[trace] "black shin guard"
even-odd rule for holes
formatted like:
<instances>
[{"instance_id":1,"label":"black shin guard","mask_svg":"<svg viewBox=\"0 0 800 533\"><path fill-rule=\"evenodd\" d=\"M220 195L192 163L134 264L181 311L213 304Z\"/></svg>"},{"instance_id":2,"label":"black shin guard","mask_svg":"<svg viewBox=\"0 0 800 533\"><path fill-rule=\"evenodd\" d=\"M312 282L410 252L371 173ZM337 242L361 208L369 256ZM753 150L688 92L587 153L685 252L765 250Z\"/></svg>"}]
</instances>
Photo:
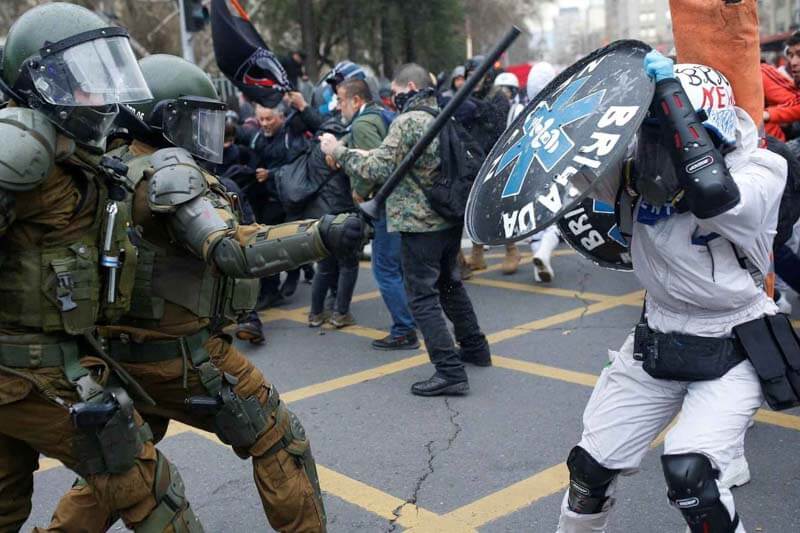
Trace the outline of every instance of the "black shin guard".
<instances>
[{"instance_id":1,"label":"black shin guard","mask_svg":"<svg viewBox=\"0 0 800 533\"><path fill-rule=\"evenodd\" d=\"M590 454L580 447L576 446L570 452L567 463L570 474L570 481L568 499L568 508L577 514L594 514L603 510L604 505L608 499L607 492L609 487L616 477L619 471L605 468L596 461Z\"/></svg>"},{"instance_id":2,"label":"black shin guard","mask_svg":"<svg viewBox=\"0 0 800 533\"><path fill-rule=\"evenodd\" d=\"M711 462L705 455L698 453L687 453L685 454L662 455L661 460L668 489L668 496L670 503L681 511L692 533L734 533L738 524L738 514L731 518L727 509L721 501L719 491L716 482L719 472L713 468Z\"/></svg>"}]
</instances>

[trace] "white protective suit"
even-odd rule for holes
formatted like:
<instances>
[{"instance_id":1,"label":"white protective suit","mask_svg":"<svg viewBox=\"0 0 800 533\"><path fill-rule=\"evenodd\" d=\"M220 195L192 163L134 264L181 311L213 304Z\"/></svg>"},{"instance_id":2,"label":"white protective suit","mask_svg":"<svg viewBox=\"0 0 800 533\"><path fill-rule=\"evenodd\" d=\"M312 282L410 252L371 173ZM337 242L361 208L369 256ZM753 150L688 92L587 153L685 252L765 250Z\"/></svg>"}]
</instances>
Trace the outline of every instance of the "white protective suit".
<instances>
[{"instance_id":1,"label":"white protective suit","mask_svg":"<svg viewBox=\"0 0 800 533\"><path fill-rule=\"evenodd\" d=\"M731 243L757 267L762 276L767 274L781 195L786 181L787 163L780 156L759 147L756 127L747 113L738 108L737 148L724 158L741 193L741 201L734 208L718 216L701 221L691 213L673 214L650 225L638 221L641 204L636 210L631 249L635 273L645 289L648 327L667 334L671 332L710 337L729 337L735 325L778 312L776 306L738 261ZM717 380L685 382L654 379L642 369L642 363L633 359L633 334L629 335L619 352L609 351L611 364L604 369L584 412L582 437L579 445L604 467L634 473L655 438L677 414L677 423L666 435L664 454L703 453L719 471L729 465L754 413L763 402L759 379L749 361L743 361ZM558 528L559 533L605 532L613 498L609 498L600 514L581 515L569 510L565 493ZM731 490L719 487L720 499L733 517L735 508ZM705 245L694 244L692 239L714 233L719 234ZM607 495L612 497L616 481L609 487ZM745 531L740 521L737 533Z\"/></svg>"}]
</instances>

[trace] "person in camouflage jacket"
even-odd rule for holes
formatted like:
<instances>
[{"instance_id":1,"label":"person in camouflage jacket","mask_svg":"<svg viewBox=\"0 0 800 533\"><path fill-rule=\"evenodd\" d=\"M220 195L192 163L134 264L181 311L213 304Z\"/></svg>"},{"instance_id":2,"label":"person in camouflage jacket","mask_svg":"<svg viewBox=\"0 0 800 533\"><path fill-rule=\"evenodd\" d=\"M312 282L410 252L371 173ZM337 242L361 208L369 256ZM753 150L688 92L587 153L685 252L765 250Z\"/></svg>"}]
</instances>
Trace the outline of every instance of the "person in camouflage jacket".
<instances>
[{"instance_id":1,"label":"person in camouflage jacket","mask_svg":"<svg viewBox=\"0 0 800 533\"><path fill-rule=\"evenodd\" d=\"M471 302L460 278L457 261L462 231L462 225L447 221L434 211L419 185L407 176L386 200L388 230L400 232L402 241L401 251L406 291L413 316L424 338L426 347L436 371L432 378L412 384L411 393L423 396L466 394L470 388L463 363L468 362L483 366L491 365L488 343L478 324ZM335 158L348 174L378 185L383 183L429 127L434 117L420 107L437 108L430 77L427 71L417 64L410 63L400 67L392 83L392 91L400 115L394 120L380 147L367 151L346 148L332 136L322 135L321 150ZM433 140L410 171L424 187L430 187L439 176L440 161L438 140ZM448 329L444 314L453 322L458 349Z\"/></svg>"}]
</instances>

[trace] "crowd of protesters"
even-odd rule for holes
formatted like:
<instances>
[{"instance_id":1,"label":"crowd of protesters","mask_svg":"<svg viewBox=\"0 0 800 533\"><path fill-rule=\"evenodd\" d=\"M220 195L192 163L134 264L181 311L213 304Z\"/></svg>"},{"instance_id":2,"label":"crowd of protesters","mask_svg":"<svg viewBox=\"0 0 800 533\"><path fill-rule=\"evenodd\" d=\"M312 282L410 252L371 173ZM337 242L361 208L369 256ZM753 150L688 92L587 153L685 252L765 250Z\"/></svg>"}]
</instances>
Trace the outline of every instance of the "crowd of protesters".
<instances>
[{"instance_id":1,"label":"crowd of protesters","mask_svg":"<svg viewBox=\"0 0 800 533\"><path fill-rule=\"evenodd\" d=\"M477 56L438 76L415 64L400 66L392 82L378 80L369 69L349 61L339 62L315 85L304 75L302 54L296 52L282 61L297 91L287 93L277 106L269 108L240 99L227 116L224 161L213 170L239 190L245 214L266 225L353 211L372 196L414 142L417 131L400 125L416 121L400 118L413 111L420 128L434 119L419 110L423 107L442 109L484 58ZM294 295L301 277L312 286L308 325L344 328L358 323L350 305L359 273L359 258L371 258L373 275L393 322L386 337L372 342L373 348L383 350L416 349L420 344L417 332L421 332L441 383L427 383L414 392L440 394L466 383L463 361L489 366L488 349L461 282L475 271L487 268L483 245L474 243L467 258L461 252L462 228L443 223L429 206L421 184L406 179L375 223L373 241L362 257L331 257L309 268L263 279L257 311L283 304ZM502 133L558 72L547 62L534 63L522 85L514 73L492 67L455 113L455 118L485 158ZM800 32L789 38L780 68L764 62L762 72L765 94L764 124L773 144L779 141L797 158L800 148ZM780 277L776 299L783 312L792 308L780 289L800 288L800 239L792 236L776 247L776 270ZM550 282L555 275L550 258L559 242L558 230L552 227L531 239L533 282ZM257 343L264 342L262 326L255 312L240 324L236 336ZM516 244L508 244L501 267L503 274L514 274L520 267L522 256ZM411 172L417 178L435 176L440 162L434 157L426 163L424 156ZM454 323L456 340L451 339L444 316ZM435 156L436 142L430 148Z\"/></svg>"},{"instance_id":2,"label":"crowd of protesters","mask_svg":"<svg viewBox=\"0 0 800 533\"><path fill-rule=\"evenodd\" d=\"M212 168L239 195L244 214L265 225L354 211L358 203L368 200L381 184L374 176L350 172L331 154L322 153L319 140L324 132L333 136L349 149L365 152L380 148L397 116L408 108L397 98L398 88L373 76L369 69L348 61L339 62L316 85L311 83L303 71L304 56L298 51L281 60L296 91L290 92L273 108L249 102L242 96L230 106L226 123L224 161ZM415 349L421 345L417 336L419 316L428 317L431 306L421 294L423 285L436 292L438 277L470 278L472 270L484 269L483 246L475 245L468 260L461 253L461 227L451 229L455 272L436 272L436 279L424 281L415 292L404 273L403 230L394 227L384 212L374 223L374 237L365 256L371 259L374 278L393 321L386 337L372 342L373 348L382 350ZM301 277L312 286L308 325L341 328L357 324L350 304L359 273L359 257L330 257L314 267L262 279L257 311L282 305L293 297ZM515 74L494 67L457 111L456 118L485 155L528 100L555 76L552 66L539 62L532 70L524 89ZM483 58L478 56L454 68L450 74L434 75L418 66L416 72L425 72L425 88L416 82L414 92L424 91L434 108L444 107ZM266 339L256 312L238 324L238 338L260 344ZM509 274L517 271L521 257L516 245L508 245L503 272ZM483 364L489 364L485 340L477 339L472 355ZM454 347L444 347L436 357L443 360L460 358ZM469 328L478 332L477 322L470 319ZM447 330L441 321L431 331ZM453 302L442 302L448 315ZM543 263L550 269L549 250ZM425 229L437 225L425 222ZM462 301L459 307L472 309Z\"/></svg>"}]
</instances>

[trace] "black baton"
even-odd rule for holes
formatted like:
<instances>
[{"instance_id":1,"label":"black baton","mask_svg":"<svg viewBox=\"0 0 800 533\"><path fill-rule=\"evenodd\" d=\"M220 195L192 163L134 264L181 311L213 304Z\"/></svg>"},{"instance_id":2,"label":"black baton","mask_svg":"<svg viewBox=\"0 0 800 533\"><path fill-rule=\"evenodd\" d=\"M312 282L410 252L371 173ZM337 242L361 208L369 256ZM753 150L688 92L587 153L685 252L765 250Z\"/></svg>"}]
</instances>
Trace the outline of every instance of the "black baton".
<instances>
[{"instance_id":1,"label":"black baton","mask_svg":"<svg viewBox=\"0 0 800 533\"><path fill-rule=\"evenodd\" d=\"M508 32L495 46L480 65L470 76L434 120L424 134L415 144L371 200L358 205L361 211L368 217L373 220L378 217L385 201L395 189L408 171L416 162L464 100L468 97L489 69L521 33L519 27L513 26Z\"/></svg>"}]
</instances>

